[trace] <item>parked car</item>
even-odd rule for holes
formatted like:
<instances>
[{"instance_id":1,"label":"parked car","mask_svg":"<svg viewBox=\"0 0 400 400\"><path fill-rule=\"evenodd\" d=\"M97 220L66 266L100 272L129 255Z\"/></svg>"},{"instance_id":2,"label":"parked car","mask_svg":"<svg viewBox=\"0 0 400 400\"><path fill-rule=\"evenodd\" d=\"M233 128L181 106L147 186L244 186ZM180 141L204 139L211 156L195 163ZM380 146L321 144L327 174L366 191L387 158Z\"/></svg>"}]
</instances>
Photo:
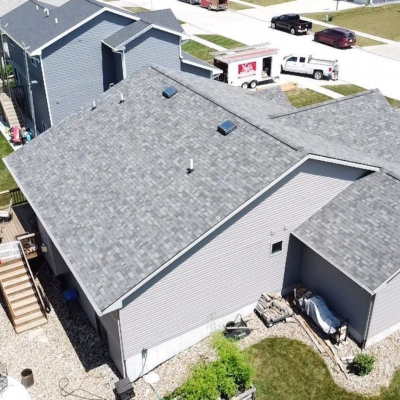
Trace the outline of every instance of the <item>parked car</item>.
<instances>
[{"instance_id":1,"label":"parked car","mask_svg":"<svg viewBox=\"0 0 400 400\"><path fill-rule=\"evenodd\" d=\"M273 17L271 21L271 26L273 30L277 28L289 31L293 35L300 33L307 33L312 27L312 23L308 21L300 19L300 16L297 14L285 14L277 17Z\"/></svg>"},{"instance_id":2,"label":"parked car","mask_svg":"<svg viewBox=\"0 0 400 400\"><path fill-rule=\"evenodd\" d=\"M283 58L281 65L281 72L290 72L302 74L312 75L315 79L320 80L324 77L328 79L332 79L333 70L337 64L337 60L317 59L310 55L309 56L299 55L293 55L293 54Z\"/></svg>"},{"instance_id":3,"label":"parked car","mask_svg":"<svg viewBox=\"0 0 400 400\"><path fill-rule=\"evenodd\" d=\"M192 5L200 4L200 0L180 0L180 1L188 3Z\"/></svg>"},{"instance_id":4,"label":"parked car","mask_svg":"<svg viewBox=\"0 0 400 400\"><path fill-rule=\"evenodd\" d=\"M356 44L356 36L354 32L350 30L343 28L329 28L314 34L314 40L317 42L329 44L336 48L348 48Z\"/></svg>"}]
</instances>

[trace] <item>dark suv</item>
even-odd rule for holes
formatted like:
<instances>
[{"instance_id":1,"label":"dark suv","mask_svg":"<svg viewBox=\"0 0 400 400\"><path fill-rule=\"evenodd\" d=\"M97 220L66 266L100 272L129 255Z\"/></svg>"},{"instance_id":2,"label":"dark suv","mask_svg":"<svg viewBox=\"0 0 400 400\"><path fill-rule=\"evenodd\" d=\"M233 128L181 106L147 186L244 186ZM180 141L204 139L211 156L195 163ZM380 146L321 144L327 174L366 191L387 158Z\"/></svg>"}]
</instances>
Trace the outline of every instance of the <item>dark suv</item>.
<instances>
[{"instance_id":1,"label":"dark suv","mask_svg":"<svg viewBox=\"0 0 400 400\"><path fill-rule=\"evenodd\" d=\"M355 33L347 29L341 28L334 28L330 29L326 29L322 31L314 33L314 41L332 45L336 48L347 48L352 46L356 44L356 37Z\"/></svg>"}]
</instances>

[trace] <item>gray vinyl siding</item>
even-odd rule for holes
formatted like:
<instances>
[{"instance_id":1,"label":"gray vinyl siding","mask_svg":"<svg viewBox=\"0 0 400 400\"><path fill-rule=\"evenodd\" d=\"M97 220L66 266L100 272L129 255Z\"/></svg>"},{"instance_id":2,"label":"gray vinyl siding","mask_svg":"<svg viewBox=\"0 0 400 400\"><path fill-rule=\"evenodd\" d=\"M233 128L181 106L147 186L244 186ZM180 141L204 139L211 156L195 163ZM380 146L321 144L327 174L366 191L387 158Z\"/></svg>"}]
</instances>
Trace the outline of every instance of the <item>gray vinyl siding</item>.
<instances>
[{"instance_id":1,"label":"gray vinyl siding","mask_svg":"<svg viewBox=\"0 0 400 400\"><path fill-rule=\"evenodd\" d=\"M323 297L331 309L344 319L349 319L350 331L352 335L359 343L363 340L367 324L370 305L372 298L370 294L323 258L305 245L303 250L301 280L303 284L312 291Z\"/></svg>"},{"instance_id":2,"label":"gray vinyl siding","mask_svg":"<svg viewBox=\"0 0 400 400\"><path fill-rule=\"evenodd\" d=\"M142 69L146 66L153 65L158 65L177 70L180 70L180 37L176 35L172 34L153 28L148 31L134 40L126 46L125 54L127 75L128 77L132 74Z\"/></svg>"},{"instance_id":3,"label":"gray vinyl siding","mask_svg":"<svg viewBox=\"0 0 400 400\"><path fill-rule=\"evenodd\" d=\"M116 311L105 315L100 318L101 323L107 332L108 342L108 347L110 355L117 367L122 376L123 374L123 356L121 350L121 344L119 331L118 324L119 315L118 311Z\"/></svg>"},{"instance_id":4,"label":"gray vinyl siding","mask_svg":"<svg viewBox=\"0 0 400 400\"><path fill-rule=\"evenodd\" d=\"M290 232L293 230L364 173L363 171L333 164L309 160L289 175L223 226L218 229L205 240L159 274L141 288L125 301L120 316L125 357L128 358L140 352L142 348L150 348L190 331L207 323L212 318L219 318L256 302L262 292L276 292L298 281L300 263L286 258ZM271 244L283 240L283 251L275 255L270 254ZM294 246L294 251L298 251L298 258L302 258L300 247L297 242ZM294 271L284 271L288 260L288 268Z\"/></svg>"},{"instance_id":5,"label":"gray vinyl siding","mask_svg":"<svg viewBox=\"0 0 400 400\"><path fill-rule=\"evenodd\" d=\"M195 75L207 78L212 78L212 72L203 68L200 68L192 65L186 64L182 62L181 65L181 71L184 72L190 73Z\"/></svg>"},{"instance_id":6,"label":"gray vinyl siding","mask_svg":"<svg viewBox=\"0 0 400 400\"><path fill-rule=\"evenodd\" d=\"M43 50L43 55L48 93L53 124L57 124L64 118L84 105L90 106L92 101L108 88L110 77L110 70L114 71L114 61L108 52L103 52L102 40L114 33L122 27L130 23L130 19L107 12L104 12L47 48Z\"/></svg>"},{"instance_id":7,"label":"gray vinyl siding","mask_svg":"<svg viewBox=\"0 0 400 400\"><path fill-rule=\"evenodd\" d=\"M32 92L35 116L36 120L36 125L38 132L42 132L42 122L44 122L48 128L50 125L50 116L48 108L47 99L45 88L45 85L42 73L42 67L39 61L36 63L36 67L32 64L31 60L28 56L28 63L29 75L31 82L35 81L38 82L32 85ZM15 42L14 45L9 45L11 58L10 62L17 71L20 79L19 85L24 86L25 98L24 105L23 107L27 115L32 119L29 99L28 84L26 74L26 70L24 52ZM39 60L37 56L35 60Z\"/></svg>"},{"instance_id":8,"label":"gray vinyl siding","mask_svg":"<svg viewBox=\"0 0 400 400\"><path fill-rule=\"evenodd\" d=\"M400 275L398 275L393 279L381 290L376 295L375 302L373 308L369 332L368 333L368 339L372 338L376 335L391 327L396 324L400 323L400 314L399 305L396 300L400 291Z\"/></svg>"}]
</instances>

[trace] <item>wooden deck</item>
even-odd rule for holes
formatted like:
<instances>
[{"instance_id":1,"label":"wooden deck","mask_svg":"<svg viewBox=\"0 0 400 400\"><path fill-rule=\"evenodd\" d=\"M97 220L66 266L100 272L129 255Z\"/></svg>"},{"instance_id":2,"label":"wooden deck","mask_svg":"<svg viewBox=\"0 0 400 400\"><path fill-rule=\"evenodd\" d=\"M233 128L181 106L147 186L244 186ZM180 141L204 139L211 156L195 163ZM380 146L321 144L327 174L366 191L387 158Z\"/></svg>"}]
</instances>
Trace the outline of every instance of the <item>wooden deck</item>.
<instances>
[{"instance_id":1,"label":"wooden deck","mask_svg":"<svg viewBox=\"0 0 400 400\"><path fill-rule=\"evenodd\" d=\"M1 243L13 242L19 239L17 237L26 233L33 234L37 234L38 228L35 214L29 204L25 203L25 204L13 207L12 217L10 221L2 222L0 224L0 236L2 239ZM26 257L29 259L39 256L39 251L35 251L29 252L26 251Z\"/></svg>"}]
</instances>

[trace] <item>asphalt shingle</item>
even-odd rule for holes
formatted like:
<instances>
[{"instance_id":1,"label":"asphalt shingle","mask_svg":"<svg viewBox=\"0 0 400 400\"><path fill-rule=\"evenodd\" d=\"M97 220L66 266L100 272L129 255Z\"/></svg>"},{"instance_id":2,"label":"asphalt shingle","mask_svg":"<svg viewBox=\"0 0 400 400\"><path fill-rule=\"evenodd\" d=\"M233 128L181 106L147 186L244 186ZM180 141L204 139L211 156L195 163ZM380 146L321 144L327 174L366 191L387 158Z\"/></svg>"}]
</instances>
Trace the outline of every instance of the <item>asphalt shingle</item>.
<instances>
[{"instance_id":1,"label":"asphalt shingle","mask_svg":"<svg viewBox=\"0 0 400 400\"><path fill-rule=\"evenodd\" d=\"M18 182L62 250L68 263L79 276L100 309L104 309L232 212L301 159L303 154L277 140L215 102L180 83L178 77L186 81L187 74L183 73L169 77L170 71L150 69L123 81L102 95L95 110L91 111L91 105L68 118L7 158L7 165L18 178ZM237 123L237 129L226 137L217 132L217 126L227 119ZM171 84L179 90L169 101L162 96L162 91ZM190 158L194 160L194 171L190 176L186 173ZM209 81L224 91L229 85ZM209 80L198 78L192 82L208 85ZM31 179L31 170L41 171L35 179ZM243 94L242 102L254 98ZM125 101L120 104L120 93L124 93ZM235 96L238 92L232 87L228 87Z\"/></svg>"},{"instance_id":2,"label":"asphalt shingle","mask_svg":"<svg viewBox=\"0 0 400 400\"><path fill-rule=\"evenodd\" d=\"M376 172L357 181L351 185L317 213L295 230L294 235L315 250L329 261L343 270L372 292L399 270L400 246L398 239L400 235L400 181L383 172Z\"/></svg>"}]
</instances>

